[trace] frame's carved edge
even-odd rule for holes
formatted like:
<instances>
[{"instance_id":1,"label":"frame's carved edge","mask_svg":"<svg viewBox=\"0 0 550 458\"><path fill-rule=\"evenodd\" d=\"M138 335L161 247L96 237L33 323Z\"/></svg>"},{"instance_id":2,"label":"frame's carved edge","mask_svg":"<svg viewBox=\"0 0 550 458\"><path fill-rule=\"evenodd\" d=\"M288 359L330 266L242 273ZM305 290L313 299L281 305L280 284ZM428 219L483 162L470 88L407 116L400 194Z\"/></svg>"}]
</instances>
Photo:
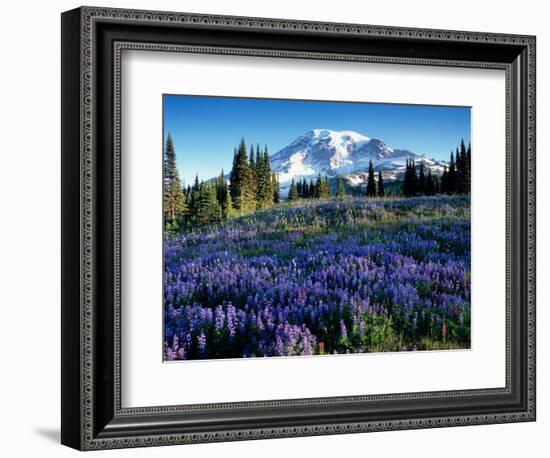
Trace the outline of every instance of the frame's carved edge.
<instances>
[{"instance_id":1,"label":"frame's carved edge","mask_svg":"<svg viewBox=\"0 0 550 458\"><path fill-rule=\"evenodd\" d=\"M81 324L82 328L81 345L81 446L83 450L223 441L242 440L407 429L528 421L534 420L536 416L535 395L535 283L535 162L536 126L535 122L536 70L535 54L536 38L532 36L474 32L452 31L304 21L145 11L92 7L81 7L81 16L81 167ZM490 43L505 45L523 45L527 48L528 68L528 169L527 173L528 185L527 208L529 221L528 232L528 271L527 276L528 314L527 321L528 335L527 366L528 406L525 412L469 416L459 416L345 424L241 430L215 433L172 434L115 439L95 439L93 433L93 366L92 362L93 256L94 235L92 222L94 201L93 176L93 77L93 47L94 21L99 19L151 23L167 23L273 30L289 30L314 33L331 33L416 39Z\"/></svg>"},{"instance_id":2,"label":"frame's carved edge","mask_svg":"<svg viewBox=\"0 0 550 458\"><path fill-rule=\"evenodd\" d=\"M93 293L93 212L94 200L93 177L93 146L92 142L93 134L93 98L94 94L92 73L93 67L93 32L92 21L87 8L82 8L81 13L81 104L81 131L80 135L81 149L81 291L81 325L82 329L81 344L81 412L81 449L89 449L93 443L93 368L92 355L93 329L92 325Z\"/></svg>"},{"instance_id":3,"label":"frame's carved edge","mask_svg":"<svg viewBox=\"0 0 550 458\"><path fill-rule=\"evenodd\" d=\"M276 18L268 18L203 14L122 9L86 6L82 8L85 20L102 19L156 23L166 23L228 27L275 30L286 30L319 33L331 33L416 39L482 42L516 45L528 44L534 40L534 36L479 32L432 29L424 29L409 27L386 26L344 23L306 21Z\"/></svg>"},{"instance_id":4,"label":"frame's carved edge","mask_svg":"<svg viewBox=\"0 0 550 458\"><path fill-rule=\"evenodd\" d=\"M528 134L527 169L527 187L528 191L527 200L528 229L527 240L527 256L528 260L527 271L527 290L528 302L527 306L528 312L527 320L528 344L527 352L528 356L527 364L528 380L528 409L527 413L529 420L536 420L536 290L536 161L536 36L528 38L527 45L528 72L527 79L528 103L527 116Z\"/></svg>"},{"instance_id":5,"label":"frame's carved edge","mask_svg":"<svg viewBox=\"0 0 550 458\"><path fill-rule=\"evenodd\" d=\"M499 414L468 416L455 416L435 418L422 418L411 420L378 421L357 423L347 423L292 427L263 428L240 430L231 430L219 432L157 435L153 436L145 436L117 439L95 439L88 443L85 450L143 447L183 444L195 444L200 443L268 439L324 435L331 434L343 434L405 430L414 429L427 429L445 427L483 425L498 423L507 423L534 420L524 413Z\"/></svg>"}]
</instances>

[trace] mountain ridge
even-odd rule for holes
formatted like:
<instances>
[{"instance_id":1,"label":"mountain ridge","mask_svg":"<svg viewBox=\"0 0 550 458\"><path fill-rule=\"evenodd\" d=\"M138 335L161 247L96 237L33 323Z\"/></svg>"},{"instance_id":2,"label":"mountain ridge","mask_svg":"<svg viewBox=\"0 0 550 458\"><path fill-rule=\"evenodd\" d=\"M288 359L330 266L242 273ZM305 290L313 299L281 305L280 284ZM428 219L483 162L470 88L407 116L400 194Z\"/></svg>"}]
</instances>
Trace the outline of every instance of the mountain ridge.
<instances>
[{"instance_id":1,"label":"mountain ridge","mask_svg":"<svg viewBox=\"0 0 550 458\"><path fill-rule=\"evenodd\" d=\"M441 175L447 162L426 157L405 149L394 149L389 146L381 139L364 135L355 131L346 130L338 131L327 129L313 129L298 137L287 146L270 156L273 171L278 174L281 188L287 188L293 178L297 180L314 178L319 174L334 178L339 176L347 180L348 184L352 186L360 186L366 183L369 161L372 161L375 172L382 171L382 175L385 180L394 181L401 179L404 173L407 160L414 159L419 163L424 160L426 172L430 169L433 175Z\"/></svg>"}]
</instances>

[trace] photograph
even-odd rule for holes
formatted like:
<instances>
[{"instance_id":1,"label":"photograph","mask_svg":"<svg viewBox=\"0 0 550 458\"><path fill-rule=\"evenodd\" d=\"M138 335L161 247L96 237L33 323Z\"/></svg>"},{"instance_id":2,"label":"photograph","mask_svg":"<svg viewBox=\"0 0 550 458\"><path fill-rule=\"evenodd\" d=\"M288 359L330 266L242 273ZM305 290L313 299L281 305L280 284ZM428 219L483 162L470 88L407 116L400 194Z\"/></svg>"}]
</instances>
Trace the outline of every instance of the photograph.
<instances>
[{"instance_id":1,"label":"photograph","mask_svg":"<svg viewBox=\"0 0 550 458\"><path fill-rule=\"evenodd\" d=\"M471 107L332 101L273 99L173 94L163 94L163 160L163 361L265 357L312 356L471 349L471 238L470 233Z\"/></svg>"}]
</instances>

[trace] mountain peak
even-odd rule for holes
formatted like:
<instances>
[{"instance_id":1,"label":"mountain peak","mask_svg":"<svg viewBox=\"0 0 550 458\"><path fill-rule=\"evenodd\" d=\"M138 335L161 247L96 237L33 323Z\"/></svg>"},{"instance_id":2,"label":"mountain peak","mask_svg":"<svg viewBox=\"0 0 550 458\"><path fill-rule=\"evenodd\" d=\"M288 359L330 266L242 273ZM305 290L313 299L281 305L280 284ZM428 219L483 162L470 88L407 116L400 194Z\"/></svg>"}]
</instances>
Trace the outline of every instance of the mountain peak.
<instances>
[{"instance_id":1,"label":"mountain peak","mask_svg":"<svg viewBox=\"0 0 550 458\"><path fill-rule=\"evenodd\" d=\"M326 175L330 178L341 176L346 178L350 181L362 182L371 160L376 171L381 170L385 179L394 180L400 177L404 170L407 159L421 157L410 151L390 148L382 139L369 137L355 131L347 130L340 131L323 128L315 128L299 136L287 146L271 156L272 169L277 173L282 187L286 188L292 179L312 178L319 174ZM444 161L426 160L426 166L432 169L432 173L439 174L443 169Z\"/></svg>"},{"instance_id":2,"label":"mountain peak","mask_svg":"<svg viewBox=\"0 0 550 458\"><path fill-rule=\"evenodd\" d=\"M335 141L340 140L345 140L352 141L356 143L365 142L370 140L369 138L357 132L349 130L336 131L334 130L321 128L317 128L312 130L305 133L302 137L321 139L331 139Z\"/></svg>"}]
</instances>

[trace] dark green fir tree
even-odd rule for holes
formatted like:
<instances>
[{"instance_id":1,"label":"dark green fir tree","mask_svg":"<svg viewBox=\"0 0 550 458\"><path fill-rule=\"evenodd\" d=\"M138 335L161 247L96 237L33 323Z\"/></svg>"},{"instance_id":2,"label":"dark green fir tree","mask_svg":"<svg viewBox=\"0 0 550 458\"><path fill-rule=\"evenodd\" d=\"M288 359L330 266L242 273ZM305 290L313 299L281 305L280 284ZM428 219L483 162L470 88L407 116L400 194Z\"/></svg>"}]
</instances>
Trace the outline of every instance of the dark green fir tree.
<instances>
[{"instance_id":1,"label":"dark green fir tree","mask_svg":"<svg viewBox=\"0 0 550 458\"><path fill-rule=\"evenodd\" d=\"M344 186L343 181L343 179L339 176L337 180L337 197L343 197L346 195Z\"/></svg>"},{"instance_id":2,"label":"dark green fir tree","mask_svg":"<svg viewBox=\"0 0 550 458\"><path fill-rule=\"evenodd\" d=\"M235 155L232 169L230 175L230 191L234 207L240 215L256 210L256 198L254 174L248 162L245 142L243 137L240 143Z\"/></svg>"},{"instance_id":3,"label":"dark green fir tree","mask_svg":"<svg viewBox=\"0 0 550 458\"><path fill-rule=\"evenodd\" d=\"M299 199L300 197L298 193L298 191L296 183L294 178L292 178L291 183L289 190L288 199L290 201L295 201Z\"/></svg>"},{"instance_id":4,"label":"dark green fir tree","mask_svg":"<svg viewBox=\"0 0 550 458\"><path fill-rule=\"evenodd\" d=\"M382 172L383 171L379 170L378 177L378 181L377 185L378 195L380 197L384 197L385 195L384 181L383 180Z\"/></svg>"},{"instance_id":5,"label":"dark green fir tree","mask_svg":"<svg viewBox=\"0 0 550 458\"><path fill-rule=\"evenodd\" d=\"M171 227L177 227L183 220L187 213L188 209L187 204L178 170L177 170L175 149L171 135L169 133L166 143L163 161L163 209L165 224Z\"/></svg>"},{"instance_id":6,"label":"dark green fir tree","mask_svg":"<svg viewBox=\"0 0 550 458\"><path fill-rule=\"evenodd\" d=\"M423 159L420 163L418 181L417 195L425 195L427 192L427 187L426 178L424 170L424 162Z\"/></svg>"},{"instance_id":7,"label":"dark green fir tree","mask_svg":"<svg viewBox=\"0 0 550 458\"><path fill-rule=\"evenodd\" d=\"M377 193L376 189L376 185L374 173L374 169L373 164L371 160L369 160L368 176L367 181L366 195L369 197L375 197Z\"/></svg>"}]
</instances>

